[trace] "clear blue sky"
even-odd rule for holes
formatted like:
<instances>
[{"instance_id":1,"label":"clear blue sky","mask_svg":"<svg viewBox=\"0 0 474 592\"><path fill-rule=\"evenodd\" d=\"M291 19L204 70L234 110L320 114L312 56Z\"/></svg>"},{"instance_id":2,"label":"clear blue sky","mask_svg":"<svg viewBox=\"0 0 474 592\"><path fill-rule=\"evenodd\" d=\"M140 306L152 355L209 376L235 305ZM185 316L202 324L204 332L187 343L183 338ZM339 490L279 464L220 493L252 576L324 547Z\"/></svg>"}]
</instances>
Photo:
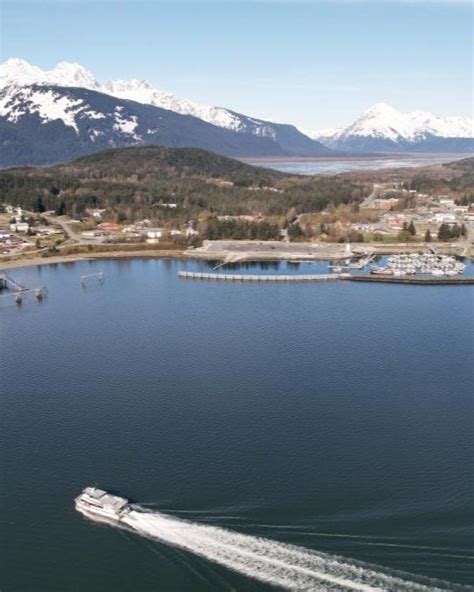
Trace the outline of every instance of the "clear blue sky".
<instances>
[{"instance_id":1,"label":"clear blue sky","mask_svg":"<svg viewBox=\"0 0 474 592\"><path fill-rule=\"evenodd\" d=\"M44 68L50 68L62 60L78 62L94 72L100 81L112 78L145 78L161 88L193 100L229 107L243 113L316 129L349 123L355 115L377 101L385 101L402 110L429 110L441 115L472 115L472 9L470 2L442 0L429 2L369 0L295 1L176 1L172 2L57 0L1 0L1 58L21 57Z\"/></svg>"}]
</instances>

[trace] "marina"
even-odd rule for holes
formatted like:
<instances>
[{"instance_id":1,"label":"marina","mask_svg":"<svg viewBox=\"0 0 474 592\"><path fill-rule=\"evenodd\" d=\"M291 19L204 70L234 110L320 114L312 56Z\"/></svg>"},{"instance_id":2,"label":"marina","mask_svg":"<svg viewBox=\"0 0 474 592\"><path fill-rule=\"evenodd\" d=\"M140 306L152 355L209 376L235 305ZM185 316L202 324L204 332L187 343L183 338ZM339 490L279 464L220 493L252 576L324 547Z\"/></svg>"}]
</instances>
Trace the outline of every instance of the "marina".
<instances>
[{"instance_id":1,"label":"marina","mask_svg":"<svg viewBox=\"0 0 474 592\"><path fill-rule=\"evenodd\" d=\"M386 266L382 267L372 266L371 271L372 275L387 276L393 276L397 277L418 275L439 277L454 276L462 275L465 271L466 265L454 257L439 254L435 252L420 254L415 254L393 255L388 257Z\"/></svg>"},{"instance_id":2,"label":"marina","mask_svg":"<svg viewBox=\"0 0 474 592\"><path fill-rule=\"evenodd\" d=\"M378 275L360 274L358 275L352 275L346 279L350 281L361 282L384 283L415 285L419 285L432 286L436 285L440 286L447 285L453 286L454 285L464 286L469 285L474 285L474 276L456 277L432 277L385 275Z\"/></svg>"}]
</instances>

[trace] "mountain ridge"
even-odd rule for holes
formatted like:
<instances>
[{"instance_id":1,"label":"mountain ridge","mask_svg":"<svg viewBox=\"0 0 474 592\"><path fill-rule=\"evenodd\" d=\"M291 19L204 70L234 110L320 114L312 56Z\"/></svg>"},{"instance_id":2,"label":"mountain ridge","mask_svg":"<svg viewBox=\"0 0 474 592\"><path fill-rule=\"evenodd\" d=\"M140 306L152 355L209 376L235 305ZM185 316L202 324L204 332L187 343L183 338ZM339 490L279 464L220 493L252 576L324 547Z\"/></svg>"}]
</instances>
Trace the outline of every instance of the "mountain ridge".
<instances>
[{"instance_id":1,"label":"mountain ridge","mask_svg":"<svg viewBox=\"0 0 474 592\"><path fill-rule=\"evenodd\" d=\"M17 123L29 110L22 104L20 109L15 109L16 102L23 103L18 97L19 90L34 87L49 88L53 87L76 88L100 93L124 101L133 101L145 106L151 106L185 116L194 117L215 127L244 136L250 136L267 140L267 142L242 141L242 150L240 154L234 150L220 149L218 144L211 146L203 143L202 147L233 156L265 155L326 156L334 154L332 150L305 135L293 125L275 123L247 116L228 109L197 104L167 92L154 88L145 80L111 81L101 85L90 72L80 65L61 62L51 70L43 70L18 58L12 58L0 65L0 79L4 88L3 94L0 98L0 115L12 122ZM77 129L73 122L75 118L68 101L60 98L49 104L49 112L41 97L36 97L43 105L43 109L36 107L35 112L45 121L50 121L52 116ZM66 104L66 112L60 113L57 108L62 102ZM157 138L152 139L140 137L134 139L157 142ZM97 118L97 110L90 115L92 119ZM197 138L189 145L200 145ZM267 155L263 146L267 146Z\"/></svg>"},{"instance_id":2,"label":"mountain ridge","mask_svg":"<svg viewBox=\"0 0 474 592\"><path fill-rule=\"evenodd\" d=\"M404 113L398 111L386 103L377 103L365 111L351 124L345 127L334 130L315 132L312 136L332 148L343 150L355 150L363 152L378 150L393 151L401 150L408 151L455 151L471 151L474 147L474 123L472 119L465 117L442 117L436 116L429 112L419 111Z\"/></svg>"}]
</instances>

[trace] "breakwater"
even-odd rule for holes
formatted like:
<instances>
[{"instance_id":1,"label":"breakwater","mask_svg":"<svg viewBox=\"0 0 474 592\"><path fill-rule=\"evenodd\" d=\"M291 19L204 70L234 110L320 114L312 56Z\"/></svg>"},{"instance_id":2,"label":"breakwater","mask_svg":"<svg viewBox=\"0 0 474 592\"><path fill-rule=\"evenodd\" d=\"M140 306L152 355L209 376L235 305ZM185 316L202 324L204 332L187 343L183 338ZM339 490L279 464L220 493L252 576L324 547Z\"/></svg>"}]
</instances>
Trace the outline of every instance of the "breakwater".
<instances>
[{"instance_id":1,"label":"breakwater","mask_svg":"<svg viewBox=\"0 0 474 592\"><path fill-rule=\"evenodd\" d=\"M365 274L334 273L330 274L303 274L285 275L267 274L263 275L251 274L232 274L210 273L179 271L178 276L183 279L203 280L237 282L259 282L263 283L270 282L311 282L339 280L380 283L380 282L387 283L421 285L474 285L474 276L454 277L426 277L422 278L402 276L381 276Z\"/></svg>"},{"instance_id":2,"label":"breakwater","mask_svg":"<svg viewBox=\"0 0 474 592\"><path fill-rule=\"evenodd\" d=\"M363 274L365 275L350 275L342 279L361 282L402 284L417 285L474 285L474 276L456 277L431 277L397 276L382 276Z\"/></svg>"},{"instance_id":3,"label":"breakwater","mask_svg":"<svg viewBox=\"0 0 474 592\"><path fill-rule=\"evenodd\" d=\"M284 275L271 275L267 274L263 275L251 274L230 274L208 273L178 271L178 276L183 279L207 280L226 281L262 282L308 282L325 281L341 279L348 279L350 275L345 273L337 274L306 274Z\"/></svg>"}]
</instances>

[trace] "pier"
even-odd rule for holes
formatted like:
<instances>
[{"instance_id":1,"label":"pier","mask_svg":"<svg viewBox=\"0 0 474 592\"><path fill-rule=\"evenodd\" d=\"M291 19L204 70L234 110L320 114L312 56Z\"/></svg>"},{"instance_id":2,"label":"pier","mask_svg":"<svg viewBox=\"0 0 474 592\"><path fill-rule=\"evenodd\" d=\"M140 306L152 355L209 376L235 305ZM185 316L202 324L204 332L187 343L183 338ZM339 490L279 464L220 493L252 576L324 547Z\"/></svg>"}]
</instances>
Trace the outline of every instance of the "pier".
<instances>
[{"instance_id":1,"label":"pier","mask_svg":"<svg viewBox=\"0 0 474 592\"><path fill-rule=\"evenodd\" d=\"M266 275L244 274L226 274L179 271L178 276L183 279L206 280L242 282L305 282L327 281L340 279L349 278L349 274L342 273L338 274L334 273L330 274L308 274L286 275Z\"/></svg>"},{"instance_id":2,"label":"pier","mask_svg":"<svg viewBox=\"0 0 474 592\"><path fill-rule=\"evenodd\" d=\"M5 274L0 274L0 290L4 289L8 289L13 290L17 292L23 292L28 290L28 288L20 284L15 280L9 276Z\"/></svg>"}]
</instances>

